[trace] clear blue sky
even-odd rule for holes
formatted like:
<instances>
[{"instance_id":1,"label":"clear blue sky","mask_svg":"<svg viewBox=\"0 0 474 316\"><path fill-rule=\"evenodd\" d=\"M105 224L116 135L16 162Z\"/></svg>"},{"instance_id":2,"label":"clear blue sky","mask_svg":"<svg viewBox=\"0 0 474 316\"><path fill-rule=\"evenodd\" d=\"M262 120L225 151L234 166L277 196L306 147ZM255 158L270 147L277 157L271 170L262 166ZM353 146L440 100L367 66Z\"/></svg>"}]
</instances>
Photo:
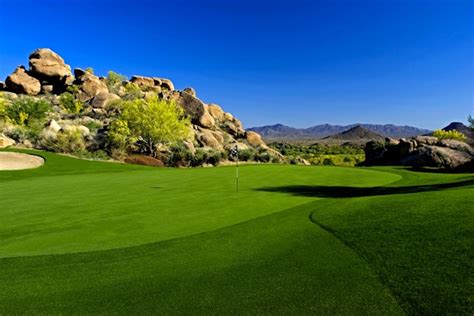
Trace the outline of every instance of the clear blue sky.
<instances>
[{"instance_id":1,"label":"clear blue sky","mask_svg":"<svg viewBox=\"0 0 474 316\"><path fill-rule=\"evenodd\" d=\"M222 0L172 1L42 0L0 0L0 76L3 80L18 64L27 64L28 53L39 47L49 47L59 53L73 67L92 67L97 74L104 75L110 69L128 76L135 74L170 77L179 89L192 85L203 101L217 103L241 119L247 127L267 124L282 123L298 127L305 127L321 123L347 124L356 122L405 124L434 129L453 121L465 121L468 114L473 114L474 68L473 62L474 0L354 0L294 1Z\"/></svg>"}]
</instances>

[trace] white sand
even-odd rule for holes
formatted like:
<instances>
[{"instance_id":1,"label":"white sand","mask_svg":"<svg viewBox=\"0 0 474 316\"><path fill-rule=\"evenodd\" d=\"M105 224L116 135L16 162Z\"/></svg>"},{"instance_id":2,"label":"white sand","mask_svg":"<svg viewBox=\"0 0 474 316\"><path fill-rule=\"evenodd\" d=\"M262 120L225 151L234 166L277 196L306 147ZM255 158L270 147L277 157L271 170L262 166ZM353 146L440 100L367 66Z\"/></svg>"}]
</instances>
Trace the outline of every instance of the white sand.
<instances>
[{"instance_id":1,"label":"white sand","mask_svg":"<svg viewBox=\"0 0 474 316\"><path fill-rule=\"evenodd\" d=\"M0 152L0 170L14 170L29 169L38 167L44 164L44 159L40 157L26 154L9 152Z\"/></svg>"}]
</instances>

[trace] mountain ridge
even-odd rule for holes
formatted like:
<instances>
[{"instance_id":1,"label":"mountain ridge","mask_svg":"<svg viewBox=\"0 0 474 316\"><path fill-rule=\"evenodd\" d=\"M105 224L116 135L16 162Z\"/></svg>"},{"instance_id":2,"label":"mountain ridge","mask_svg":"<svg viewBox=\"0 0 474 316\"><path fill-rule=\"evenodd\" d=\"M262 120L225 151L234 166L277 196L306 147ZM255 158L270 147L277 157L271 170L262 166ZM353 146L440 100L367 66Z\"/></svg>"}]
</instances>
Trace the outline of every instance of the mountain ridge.
<instances>
[{"instance_id":1,"label":"mountain ridge","mask_svg":"<svg viewBox=\"0 0 474 316\"><path fill-rule=\"evenodd\" d=\"M358 123L346 125L334 125L326 123L312 126L307 128L296 128L280 124L269 125L247 128L260 134L265 138L300 139L322 139L329 136L341 133L355 127L360 126L382 136L396 138L411 137L431 133L431 130L414 127L406 125L402 126L391 124L360 124Z\"/></svg>"}]
</instances>

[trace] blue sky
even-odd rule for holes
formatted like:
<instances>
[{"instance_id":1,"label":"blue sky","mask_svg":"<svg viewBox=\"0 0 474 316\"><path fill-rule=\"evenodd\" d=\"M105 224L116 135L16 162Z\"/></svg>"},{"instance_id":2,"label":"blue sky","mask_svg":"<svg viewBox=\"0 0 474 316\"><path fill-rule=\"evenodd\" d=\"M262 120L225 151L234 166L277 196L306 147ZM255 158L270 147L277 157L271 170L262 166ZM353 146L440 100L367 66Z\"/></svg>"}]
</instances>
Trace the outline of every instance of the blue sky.
<instances>
[{"instance_id":1,"label":"blue sky","mask_svg":"<svg viewBox=\"0 0 474 316\"><path fill-rule=\"evenodd\" d=\"M473 54L474 16L474 0L360 0L226 1L196 0L180 1L44 0L40 1L0 0L0 27L2 34L0 45L0 76L2 81L18 64L27 64L29 53L39 47L49 47L57 52L73 67L92 67L97 74L105 75L110 69L128 76L135 74L169 77L179 89L192 85L203 101L218 104L242 120L246 127L278 123L301 127L324 123L342 124L357 123L392 123L436 129L454 121L466 121L468 114L473 114L474 68Z\"/></svg>"}]
</instances>

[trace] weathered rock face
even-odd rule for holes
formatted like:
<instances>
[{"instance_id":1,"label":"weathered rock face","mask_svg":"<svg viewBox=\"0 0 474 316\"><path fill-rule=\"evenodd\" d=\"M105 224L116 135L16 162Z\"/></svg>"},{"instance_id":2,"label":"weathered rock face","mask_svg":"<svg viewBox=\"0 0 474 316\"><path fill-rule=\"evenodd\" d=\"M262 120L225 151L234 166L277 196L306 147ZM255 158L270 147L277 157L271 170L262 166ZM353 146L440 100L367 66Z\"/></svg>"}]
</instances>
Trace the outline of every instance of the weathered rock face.
<instances>
[{"instance_id":1,"label":"weathered rock face","mask_svg":"<svg viewBox=\"0 0 474 316\"><path fill-rule=\"evenodd\" d=\"M71 69L58 54L47 48L41 48L34 51L29 57L29 65L31 73L40 78L43 77L46 79L63 80L67 77L72 77Z\"/></svg>"},{"instance_id":2,"label":"weathered rock face","mask_svg":"<svg viewBox=\"0 0 474 316\"><path fill-rule=\"evenodd\" d=\"M112 93L101 91L92 99L91 105L95 108L100 108L105 109L108 105L114 101L120 100L120 97Z\"/></svg>"},{"instance_id":3,"label":"weathered rock face","mask_svg":"<svg viewBox=\"0 0 474 316\"><path fill-rule=\"evenodd\" d=\"M228 151L236 146L241 150L256 148L259 154L264 153L275 158L280 154L269 149L260 136L254 132L246 133L241 122L231 114L224 111L219 105L213 104L206 105L198 98L195 89L190 87L178 92L170 79L156 77L134 76L129 80L122 80L118 82L94 75L93 73L76 67L72 76L71 69L58 54L49 49L37 49L30 55L29 60L30 70L20 67L8 77L4 86L0 84L3 96L11 101L17 98L19 94L35 95L35 99L41 98L51 103L51 111L48 115L48 123L44 125L39 139L31 140L30 145L37 148L56 150L51 144L58 140L58 134L81 132L87 150L107 150L107 134L109 126L120 114L118 107L110 106L113 101L122 99L131 100L138 98L146 98L152 95L167 100L171 100L183 108L185 113L191 120L191 132L188 139L184 140L184 146L194 154L200 146L206 150L223 151ZM67 90L70 94L65 97L82 101L83 109L78 113L73 113L63 104L64 100L61 96ZM3 128L4 133L11 136L10 131Z\"/></svg>"},{"instance_id":4,"label":"weathered rock face","mask_svg":"<svg viewBox=\"0 0 474 316\"><path fill-rule=\"evenodd\" d=\"M196 97L196 93L195 89L191 87L188 87L184 89L183 88L183 92L187 93L195 97Z\"/></svg>"},{"instance_id":5,"label":"weathered rock face","mask_svg":"<svg viewBox=\"0 0 474 316\"><path fill-rule=\"evenodd\" d=\"M7 89L12 92L21 94L36 95L40 93L41 89L41 84L39 80L29 75L24 67L21 66L16 68L14 72L9 76L7 77L6 82Z\"/></svg>"},{"instance_id":6,"label":"weathered rock face","mask_svg":"<svg viewBox=\"0 0 474 316\"><path fill-rule=\"evenodd\" d=\"M249 144L254 147L260 147L265 148L267 147L265 143L262 139L260 135L258 133L251 131L247 131L246 134L246 138Z\"/></svg>"},{"instance_id":7,"label":"weathered rock face","mask_svg":"<svg viewBox=\"0 0 474 316\"><path fill-rule=\"evenodd\" d=\"M169 99L173 100L184 109L186 115L190 117L193 123L200 124L201 117L206 113L205 105L202 101L195 97L187 93L175 91L168 96Z\"/></svg>"},{"instance_id":8,"label":"weathered rock face","mask_svg":"<svg viewBox=\"0 0 474 316\"><path fill-rule=\"evenodd\" d=\"M0 134L0 148L5 148L10 146L15 145L16 142L12 139L8 137L3 134Z\"/></svg>"},{"instance_id":9,"label":"weathered rock face","mask_svg":"<svg viewBox=\"0 0 474 316\"><path fill-rule=\"evenodd\" d=\"M423 136L419 136L411 139L400 139L398 143L390 142L381 143L372 141L366 144L365 151L366 156L365 165L399 165L417 167L431 167L449 170L467 170L472 168L474 157L474 148L463 142L454 140L439 140L435 137Z\"/></svg>"},{"instance_id":10,"label":"weathered rock face","mask_svg":"<svg viewBox=\"0 0 474 316\"><path fill-rule=\"evenodd\" d=\"M75 84L79 85L80 90L78 96L81 101L87 101L93 98L100 93L107 93L109 92L106 84L95 75L86 71L80 77L76 77Z\"/></svg>"}]
</instances>

